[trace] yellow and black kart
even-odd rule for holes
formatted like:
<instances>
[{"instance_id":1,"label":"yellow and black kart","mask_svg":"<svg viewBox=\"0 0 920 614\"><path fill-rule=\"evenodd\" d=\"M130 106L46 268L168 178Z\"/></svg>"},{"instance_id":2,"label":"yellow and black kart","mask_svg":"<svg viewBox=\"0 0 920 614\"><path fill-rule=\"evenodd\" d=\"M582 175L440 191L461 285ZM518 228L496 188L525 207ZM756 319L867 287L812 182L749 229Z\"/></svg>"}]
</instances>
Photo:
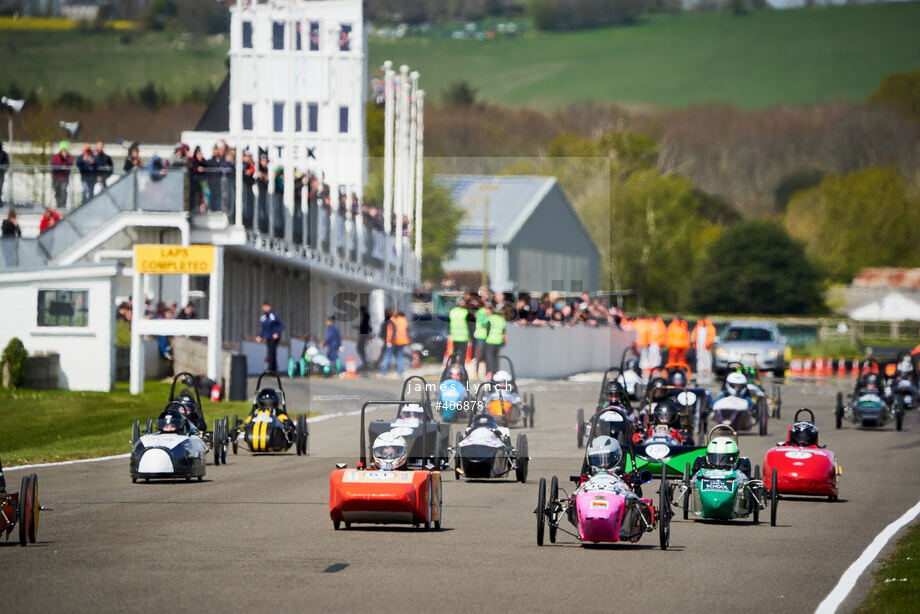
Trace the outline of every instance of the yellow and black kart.
<instances>
[{"instance_id":1,"label":"yellow and black kart","mask_svg":"<svg viewBox=\"0 0 920 614\"><path fill-rule=\"evenodd\" d=\"M280 378L275 372L265 371L259 376L250 414L241 422L237 415L233 415L233 424L230 434L234 454L238 454L238 445L245 444L252 453L272 453L285 452L292 446L296 446L297 455L306 455L308 451L308 442L309 432L305 414L299 414L293 418L287 410L285 397ZM262 379L267 376L276 378L277 389L269 387L262 388Z\"/></svg>"}]
</instances>

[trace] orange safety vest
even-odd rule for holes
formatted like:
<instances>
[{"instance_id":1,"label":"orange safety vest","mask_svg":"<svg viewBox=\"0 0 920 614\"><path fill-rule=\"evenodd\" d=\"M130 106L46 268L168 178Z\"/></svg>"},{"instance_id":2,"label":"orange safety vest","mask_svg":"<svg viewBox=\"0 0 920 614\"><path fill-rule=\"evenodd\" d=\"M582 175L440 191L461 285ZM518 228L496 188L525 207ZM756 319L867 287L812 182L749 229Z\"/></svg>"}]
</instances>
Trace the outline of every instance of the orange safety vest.
<instances>
[{"instance_id":1,"label":"orange safety vest","mask_svg":"<svg viewBox=\"0 0 920 614\"><path fill-rule=\"evenodd\" d=\"M649 344L654 345L661 346L665 345L666 337L666 328L662 319L660 317L650 320L649 327Z\"/></svg>"},{"instance_id":2,"label":"orange safety vest","mask_svg":"<svg viewBox=\"0 0 920 614\"><path fill-rule=\"evenodd\" d=\"M695 344L700 327L706 330L705 339L705 348L711 350L715 339L716 330L713 324L708 320L704 319L697 322L692 332L692 340Z\"/></svg>"},{"instance_id":3,"label":"orange safety vest","mask_svg":"<svg viewBox=\"0 0 920 614\"><path fill-rule=\"evenodd\" d=\"M678 318L674 318L667 327L667 347L672 348L685 349L690 347L689 333L686 322Z\"/></svg>"},{"instance_id":4,"label":"orange safety vest","mask_svg":"<svg viewBox=\"0 0 920 614\"><path fill-rule=\"evenodd\" d=\"M641 348L649 345L650 324L648 320L643 318L641 318L634 321L634 328L636 332L636 345Z\"/></svg>"},{"instance_id":5,"label":"orange safety vest","mask_svg":"<svg viewBox=\"0 0 920 614\"><path fill-rule=\"evenodd\" d=\"M408 327L407 319L403 316L394 316L391 320L393 327L388 329L388 342L400 346L409 344Z\"/></svg>"}]
</instances>

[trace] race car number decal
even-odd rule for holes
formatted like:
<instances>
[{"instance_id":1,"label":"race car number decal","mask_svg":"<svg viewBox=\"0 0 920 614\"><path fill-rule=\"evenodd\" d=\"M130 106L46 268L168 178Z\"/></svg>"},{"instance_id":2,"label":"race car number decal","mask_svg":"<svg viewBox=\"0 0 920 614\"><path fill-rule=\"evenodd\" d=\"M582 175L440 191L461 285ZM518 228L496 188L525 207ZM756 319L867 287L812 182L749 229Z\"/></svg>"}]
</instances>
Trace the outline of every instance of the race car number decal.
<instances>
[{"instance_id":1,"label":"race car number decal","mask_svg":"<svg viewBox=\"0 0 920 614\"><path fill-rule=\"evenodd\" d=\"M682 392L677 395L677 401L682 405L687 406L691 406L695 404L697 399L696 394L692 392L686 391L688 392Z\"/></svg>"},{"instance_id":2,"label":"race car number decal","mask_svg":"<svg viewBox=\"0 0 920 614\"><path fill-rule=\"evenodd\" d=\"M270 413L266 412L261 412L251 421L256 422L271 422L272 420Z\"/></svg>"},{"instance_id":3,"label":"race car number decal","mask_svg":"<svg viewBox=\"0 0 920 614\"><path fill-rule=\"evenodd\" d=\"M795 450L797 451L789 451L785 453L785 457L792 459L807 459L812 457L812 454L810 452Z\"/></svg>"},{"instance_id":4,"label":"race car number decal","mask_svg":"<svg viewBox=\"0 0 920 614\"><path fill-rule=\"evenodd\" d=\"M648 457L658 460L667 457L670 452L670 448L666 444L660 443L647 445L645 452Z\"/></svg>"},{"instance_id":5,"label":"race car number decal","mask_svg":"<svg viewBox=\"0 0 920 614\"><path fill-rule=\"evenodd\" d=\"M608 501L595 499L591 503L591 508L608 509Z\"/></svg>"},{"instance_id":6,"label":"race car number decal","mask_svg":"<svg viewBox=\"0 0 920 614\"><path fill-rule=\"evenodd\" d=\"M730 492L731 490L728 480L718 479L703 479L701 490L703 491L718 492Z\"/></svg>"},{"instance_id":7,"label":"race car number decal","mask_svg":"<svg viewBox=\"0 0 920 614\"><path fill-rule=\"evenodd\" d=\"M353 470L345 473L342 482L368 482L391 481L412 481L409 472L404 472L372 470L361 471Z\"/></svg>"},{"instance_id":8,"label":"race car number decal","mask_svg":"<svg viewBox=\"0 0 920 614\"><path fill-rule=\"evenodd\" d=\"M414 429L407 427L398 427L397 428L393 428L390 432L395 435L403 437L407 436L412 435Z\"/></svg>"}]
</instances>

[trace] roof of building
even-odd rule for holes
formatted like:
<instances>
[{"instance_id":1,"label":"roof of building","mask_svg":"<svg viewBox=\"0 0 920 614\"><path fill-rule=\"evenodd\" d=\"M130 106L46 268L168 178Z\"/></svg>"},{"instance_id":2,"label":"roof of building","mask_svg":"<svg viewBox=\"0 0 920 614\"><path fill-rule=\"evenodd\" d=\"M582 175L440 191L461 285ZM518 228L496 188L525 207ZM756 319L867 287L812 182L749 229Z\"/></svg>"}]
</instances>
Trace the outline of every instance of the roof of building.
<instances>
[{"instance_id":1,"label":"roof of building","mask_svg":"<svg viewBox=\"0 0 920 614\"><path fill-rule=\"evenodd\" d=\"M225 132L229 131L229 108L230 104L229 93L229 83L230 77L229 72L218 88L202 116L195 127L195 131L218 132Z\"/></svg>"},{"instance_id":2,"label":"roof of building","mask_svg":"<svg viewBox=\"0 0 920 614\"><path fill-rule=\"evenodd\" d=\"M869 288L876 287L910 289L920 289L920 268L876 267L878 268L862 268L852 283L852 287Z\"/></svg>"},{"instance_id":3,"label":"roof of building","mask_svg":"<svg viewBox=\"0 0 920 614\"><path fill-rule=\"evenodd\" d=\"M557 183L554 177L527 176L450 175L439 175L435 180L450 190L454 203L465 211L465 217L461 220L457 243L474 243L482 241L484 223L487 223L488 244L505 244L510 242L520 228L544 198ZM488 202L488 221L484 220L486 204Z\"/></svg>"}]
</instances>

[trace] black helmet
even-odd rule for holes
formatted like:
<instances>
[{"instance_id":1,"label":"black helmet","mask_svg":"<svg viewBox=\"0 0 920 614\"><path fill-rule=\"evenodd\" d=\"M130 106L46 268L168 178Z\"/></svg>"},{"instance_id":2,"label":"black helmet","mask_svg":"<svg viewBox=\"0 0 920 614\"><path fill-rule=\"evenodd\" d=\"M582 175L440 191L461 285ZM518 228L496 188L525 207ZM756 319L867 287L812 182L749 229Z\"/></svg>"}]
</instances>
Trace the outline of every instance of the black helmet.
<instances>
[{"instance_id":1,"label":"black helmet","mask_svg":"<svg viewBox=\"0 0 920 614\"><path fill-rule=\"evenodd\" d=\"M863 376L862 387L871 390L879 390L879 376L872 373L870 373Z\"/></svg>"},{"instance_id":2,"label":"black helmet","mask_svg":"<svg viewBox=\"0 0 920 614\"><path fill-rule=\"evenodd\" d=\"M498 428L494 417L488 414L480 414L476 419L472 426L475 428L484 428L493 429Z\"/></svg>"},{"instance_id":3,"label":"black helmet","mask_svg":"<svg viewBox=\"0 0 920 614\"><path fill-rule=\"evenodd\" d=\"M686 374L683 370L679 369L675 369L674 371L670 372L668 377L670 385L675 386L684 387L687 383L687 379Z\"/></svg>"},{"instance_id":4,"label":"black helmet","mask_svg":"<svg viewBox=\"0 0 920 614\"><path fill-rule=\"evenodd\" d=\"M790 427L788 437L789 443L796 445L807 446L818 445L818 430L811 422L802 422L797 422Z\"/></svg>"},{"instance_id":5,"label":"black helmet","mask_svg":"<svg viewBox=\"0 0 920 614\"><path fill-rule=\"evenodd\" d=\"M624 369L628 371L631 370L638 370L638 362L635 358L631 358L625 362Z\"/></svg>"},{"instance_id":6,"label":"black helmet","mask_svg":"<svg viewBox=\"0 0 920 614\"><path fill-rule=\"evenodd\" d=\"M656 424L663 424L672 425L678 415L678 411L670 400L666 400L657 403L653 411L653 417Z\"/></svg>"},{"instance_id":7,"label":"black helmet","mask_svg":"<svg viewBox=\"0 0 920 614\"><path fill-rule=\"evenodd\" d=\"M175 397L174 401L179 404L183 406L188 413L190 415L197 410L197 404L194 398L190 394L186 393L181 393Z\"/></svg>"},{"instance_id":8,"label":"black helmet","mask_svg":"<svg viewBox=\"0 0 920 614\"><path fill-rule=\"evenodd\" d=\"M618 402L626 397L626 392L622 384L616 380L607 382L606 390L609 400L613 402Z\"/></svg>"},{"instance_id":9,"label":"black helmet","mask_svg":"<svg viewBox=\"0 0 920 614\"><path fill-rule=\"evenodd\" d=\"M186 434L188 430L186 418L176 408L172 407L161 413L157 420L157 429L159 433L165 433Z\"/></svg>"},{"instance_id":10,"label":"black helmet","mask_svg":"<svg viewBox=\"0 0 920 614\"><path fill-rule=\"evenodd\" d=\"M280 398L277 392L272 388L264 388L259 393L257 398L258 408L265 410L276 410L279 408Z\"/></svg>"}]
</instances>

